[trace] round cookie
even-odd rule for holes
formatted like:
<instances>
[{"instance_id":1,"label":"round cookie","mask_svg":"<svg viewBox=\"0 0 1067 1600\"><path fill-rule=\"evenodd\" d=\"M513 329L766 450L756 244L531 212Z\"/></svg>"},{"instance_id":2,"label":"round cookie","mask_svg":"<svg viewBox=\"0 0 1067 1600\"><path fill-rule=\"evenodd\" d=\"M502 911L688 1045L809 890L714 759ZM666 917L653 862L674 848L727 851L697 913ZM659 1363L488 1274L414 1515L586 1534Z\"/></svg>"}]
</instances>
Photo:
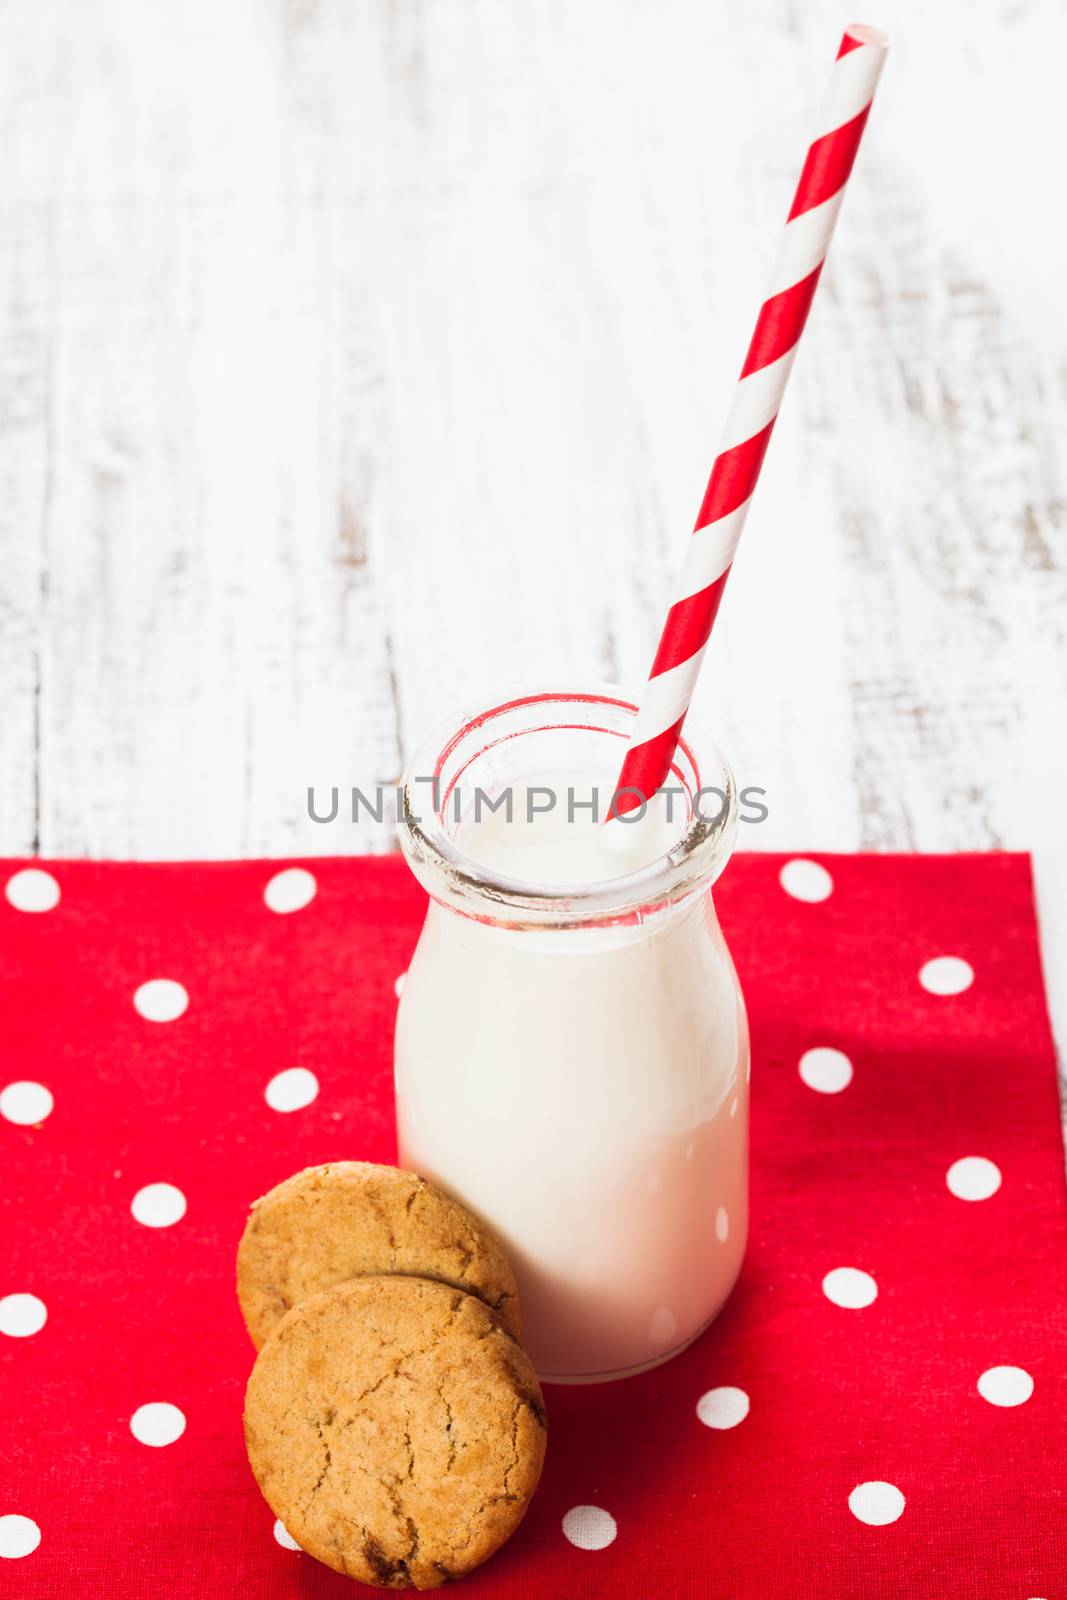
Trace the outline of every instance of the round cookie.
<instances>
[{"instance_id":1,"label":"round cookie","mask_svg":"<svg viewBox=\"0 0 1067 1600\"><path fill-rule=\"evenodd\" d=\"M284 1181L254 1203L239 1246L237 1258L237 1294L246 1325L257 1349L287 1312L309 1296L335 1284L366 1274L398 1273L432 1278L478 1296L496 1311L507 1329L519 1339L521 1328L516 1282L503 1250L491 1233L459 1203L416 1175L395 1168L356 1162L340 1162L307 1169Z\"/></svg>"},{"instance_id":2,"label":"round cookie","mask_svg":"<svg viewBox=\"0 0 1067 1600\"><path fill-rule=\"evenodd\" d=\"M340 1572L380 1587L432 1589L482 1563L502 1545L519 1524L540 1478L546 1442L545 1412L538 1381L527 1356L481 1300L436 1281L404 1276L369 1276L342 1283L304 1301L280 1322L258 1355L247 1390L243 1425L250 1464L268 1504L303 1550Z\"/></svg>"}]
</instances>

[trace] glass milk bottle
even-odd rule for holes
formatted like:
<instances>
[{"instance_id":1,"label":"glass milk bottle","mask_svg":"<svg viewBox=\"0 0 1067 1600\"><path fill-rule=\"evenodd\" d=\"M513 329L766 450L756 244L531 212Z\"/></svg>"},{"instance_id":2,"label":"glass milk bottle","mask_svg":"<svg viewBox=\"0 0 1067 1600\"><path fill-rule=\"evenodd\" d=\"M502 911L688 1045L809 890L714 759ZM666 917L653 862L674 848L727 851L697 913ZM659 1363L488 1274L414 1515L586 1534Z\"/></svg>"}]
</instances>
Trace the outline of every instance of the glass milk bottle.
<instances>
[{"instance_id":1,"label":"glass milk bottle","mask_svg":"<svg viewBox=\"0 0 1067 1600\"><path fill-rule=\"evenodd\" d=\"M720 1310L739 1273L747 1232L748 1033L743 1001L709 890L728 858L737 822L733 775L715 747L697 735L678 746L670 822L662 795L643 821L596 824L582 805L596 786L604 816L635 709L617 690L532 693L451 721L413 758L402 787L401 848L431 901L403 990L396 1029L396 1094L400 1162L451 1191L492 1226L508 1250L519 1280L527 1346L540 1375L548 1381L597 1381L633 1373L667 1360L693 1340ZM510 791L514 818L508 825L504 805Z\"/></svg>"}]
</instances>

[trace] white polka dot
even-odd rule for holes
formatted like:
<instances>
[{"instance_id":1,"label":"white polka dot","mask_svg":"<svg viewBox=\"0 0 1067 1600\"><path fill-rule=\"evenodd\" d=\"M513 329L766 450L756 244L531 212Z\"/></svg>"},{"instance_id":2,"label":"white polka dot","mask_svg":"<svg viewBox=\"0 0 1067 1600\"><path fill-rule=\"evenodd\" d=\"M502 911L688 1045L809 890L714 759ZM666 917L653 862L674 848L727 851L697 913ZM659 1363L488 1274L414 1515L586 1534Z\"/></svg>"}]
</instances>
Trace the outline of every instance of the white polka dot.
<instances>
[{"instance_id":1,"label":"white polka dot","mask_svg":"<svg viewBox=\"0 0 1067 1600\"><path fill-rule=\"evenodd\" d=\"M137 1408L130 1420L130 1429L136 1439L142 1444L153 1447L165 1447L177 1441L186 1429L186 1418L179 1408L167 1402L150 1402Z\"/></svg>"},{"instance_id":2,"label":"white polka dot","mask_svg":"<svg viewBox=\"0 0 1067 1600\"><path fill-rule=\"evenodd\" d=\"M0 1558L13 1559L22 1558L34 1552L41 1542L41 1532L36 1522L25 1516L17 1514L0 1515Z\"/></svg>"},{"instance_id":3,"label":"white polka dot","mask_svg":"<svg viewBox=\"0 0 1067 1600\"><path fill-rule=\"evenodd\" d=\"M815 1047L804 1052L798 1063L799 1074L806 1087L823 1094L835 1094L841 1092L852 1082L853 1066L848 1056L838 1049L830 1047Z\"/></svg>"},{"instance_id":4,"label":"white polka dot","mask_svg":"<svg viewBox=\"0 0 1067 1600\"><path fill-rule=\"evenodd\" d=\"M40 869L28 868L17 872L8 879L5 889L7 899L15 909L29 913L50 912L60 901L60 886L52 874Z\"/></svg>"},{"instance_id":5,"label":"white polka dot","mask_svg":"<svg viewBox=\"0 0 1067 1600\"><path fill-rule=\"evenodd\" d=\"M750 1407L749 1396L744 1390L733 1386L721 1386L708 1391L697 1401L696 1412L699 1421L707 1427L720 1431L734 1428L748 1416Z\"/></svg>"},{"instance_id":6,"label":"white polka dot","mask_svg":"<svg viewBox=\"0 0 1067 1600\"><path fill-rule=\"evenodd\" d=\"M134 1007L142 1017L153 1022L170 1022L181 1016L187 1008L189 997L183 985L173 979L159 978L142 983L135 992L133 999Z\"/></svg>"},{"instance_id":7,"label":"white polka dot","mask_svg":"<svg viewBox=\"0 0 1067 1600\"><path fill-rule=\"evenodd\" d=\"M792 897L808 903L816 903L827 899L833 891L833 880L826 868L816 862L802 858L797 858L784 863L779 875L780 886Z\"/></svg>"},{"instance_id":8,"label":"white polka dot","mask_svg":"<svg viewBox=\"0 0 1067 1600\"><path fill-rule=\"evenodd\" d=\"M1031 1398L1035 1385L1030 1374L1023 1369L1011 1366L997 1366L989 1369L982 1373L977 1382L978 1392L987 1402L998 1407L1014 1407L1025 1403Z\"/></svg>"},{"instance_id":9,"label":"white polka dot","mask_svg":"<svg viewBox=\"0 0 1067 1600\"><path fill-rule=\"evenodd\" d=\"M862 1309L872 1304L877 1297L878 1289L874 1278L860 1269L841 1267L828 1272L822 1282L823 1293L836 1306L847 1309Z\"/></svg>"},{"instance_id":10,"label":"white polka dot","mask_svg":"<svg viewBox=\"0 0 1067 1600\"><path fill-rule=\"evenodd\" d=\"M568 1511L562 1521L563 1532L572 1545L584 1550L599 1550L605 1548L613 1542L617 1534L617 1524L610 1513L599 1507L588 1505L578 1505Z\"/></svg>"},{"instance_id":11,"label":"white polka dot","mask_svg":"<svg viewBox=\"0 0 1067 1600\"><path fill-rule=\"evenodd\" d=\"M729 1217L725 1207L720 1206L717 1211L715 1221L715 1231L717 1239L723 1244L727 1241L729 1234Z\"/></svg>"},{"instance_id":12,"label":"white polka dot","mask_svg":"<svg viewBox=\"0 0 1067 1600\"><path fill-rule=\"evenodd\" d=\"M300 1551L301 1547L288 1531L280 1518L274 1522L273 1535L277 1543L285 1549L292 1551Z\"/></svg>"},{"instance_id":13,"label":"white polka dot","mask_svg":"<svg viewBox=\"0 0 1067 1600\"><path fill-rule=\"evenodd\" d=\"M319 1084L315 1075L307 1068L295 1067L283 1071L274 1076L266 1086L265 1097L269 1107L278 1112L293 1112L304 1108L312 1103L319 1093Z\"/></svg>"},{"instance_id":14,"label":"white polka dot","mask_svg":"<svg viewBox=\"0 0 1067 1600\"><path fill-rule=\"evenodd\" d=\"M407 975L405 971L399 975L395 980L394 985L394 990L398 1000L403 991Z\"/></svg>"},{"instance_id":15,"label":"white polka dot","mask_svg":"<svg viewBox=\"0 0 1067 1600\"><path fill-rule=\"evenodd\" d=\"M29 1337L39 1332L45 1325L47 1318L47 1307L37 1296L29 1293L12 1293L0 1299L0 1333L15 1338Z\"/></svg>"},{"instance_id":16,"label":"white polka dot","mask_svg":"<svg viewBox=\"0 0 1067 1600\"><path fill-rule=\"evenodd\" d=\"M54 1109L54 1099L51 1093L44 1085L31 1081L18 1081L7 1085L0 1093L0 1115L10 1122L20 1126L29 1126L42 1123Z\"/></svg>"},{"instance_id":17,"label":"white polka dot","mask_svg":"<svg viewBox=\"0 0 1067 1600\"><path fill-rule=\"evenodd\" d=\"M968 962L958 957L944 956L927 961L919 971L919 981L928 992L941 996L956 995L968 989L974 980L974 971Z\"/></svg>"},{"instance_id":18,"label":"white polka dot","mask_svg":"<svg viewBox=\"0 0 1067 1600\"><path fill-rule=\"evenodd\" d=\"M145 1226L155 1228L169 1227L184 1218L187 1207L186 1198L180 1189L165 1181L145 1186L136 1193L131 1204L131 1210L135 1220Z\"/></svg>"},{"instance_id":19,"label":"white polka dot","mask_svg":"<svg viewBox=\"0 0 1067 1600\"><path fill-rule=\"evenodd\" d=\"M312 873L302 868L289 868L276 873L264 888L264 899L268 908L279 914L291 913L304 908L311 902L317 892L317 882Z\"/></svg>"},{"instance_id":20,"label":"white polka dot","mask_svg":"<svg viewBox=\"0 0 1067 1600\"><path fill-rule=\"evenodd\" d=\"M881 1481L869 1481L857 1485L850 1494L848 1500L849 1509L858 1520L871 1526L883 1526L896 1521L902 1513L905 1506L905 1498L898 1488L889 1483Z\"/></svg>"},{"instance_id":21,"label":"white polka dot","mask_svg":"<svg viewBox=\"0 0 1067 1600\"><path fill-rule=\"evenodd\" d=\"M668 1308L661 1308L656 1310L651 1320L650 1329L650 1337L653 1343L662 1346L666 1345L677 1335L677 1323L674 1315Z\"/></svg>"},{"instance_id":22,"label":"white polka dot","mask_svg":"<svg viewBox=\"0 0 1067 1600\"><path fill-rule=\"evenodd\" d=\"M1002 1175L996 1164L984 1157L970 1156L955 1160L946 1172L946 1184L952 1194L959 1199L969 1201L981 1201L989 1198L997 1192L1001 1185Z\"/></svg>"}]
</instances>

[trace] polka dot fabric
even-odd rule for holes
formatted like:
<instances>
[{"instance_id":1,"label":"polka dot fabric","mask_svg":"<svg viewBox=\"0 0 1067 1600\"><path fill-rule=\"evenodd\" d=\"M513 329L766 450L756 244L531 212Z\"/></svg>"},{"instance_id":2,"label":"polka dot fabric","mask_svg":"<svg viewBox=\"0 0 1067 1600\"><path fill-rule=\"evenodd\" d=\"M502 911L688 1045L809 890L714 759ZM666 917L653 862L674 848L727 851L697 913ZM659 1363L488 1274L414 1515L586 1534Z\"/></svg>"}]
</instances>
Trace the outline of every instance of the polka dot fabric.
<instances>
[{"instance_id":1,"label":"polka dot fabric","mask_svg":"<svg viewBox=\"0 0 1067 1600\"><path fill-rule=\"evenodd\" d=\"M751 855L733 861L715 894L748 999L752 1032L752 1241L738 1290L715 1326L669 1366L613 1386L547 1390L551 1438L543 1485L517 1537L463 1588L482 1600L790 1595L795 1600L887 1600L952 1591L979 1600L1064 1594L1067 1575L1060 1486L1067 1475L1067 1219L1052 1049L1044 1006L1026 858L826 858L790 874L786 858ZM239 1414L251 1355L233 1295L233 1255L250 1200L303 1165L340 1158L394 1159L390 1052L398 976L407 970L425 901L398 859L202 865L0 863L0 975L0 1147L6 1239L0 1278L0 1573L22 1600L197 1599L239 1592L264 1600L342 1600L353 1587L300 1552L261 1499L245 1463Z\"/></svg>"}]
</instances>

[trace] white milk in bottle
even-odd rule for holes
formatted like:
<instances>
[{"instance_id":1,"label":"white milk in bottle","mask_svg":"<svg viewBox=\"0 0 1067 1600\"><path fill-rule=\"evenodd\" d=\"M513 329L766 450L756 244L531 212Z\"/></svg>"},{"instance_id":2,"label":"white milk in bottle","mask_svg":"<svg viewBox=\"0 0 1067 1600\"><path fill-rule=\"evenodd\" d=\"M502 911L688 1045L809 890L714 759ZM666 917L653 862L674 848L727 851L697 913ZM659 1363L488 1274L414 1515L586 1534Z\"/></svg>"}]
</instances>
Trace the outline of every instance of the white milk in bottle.
<instances>
[{"instance_id":1,"label":"white milk in bottle","mask_svg":"<svg viewBox=\"0 0 1067 1600\"><path fill-rule=\"evenodd\" d=\"M550 1381L594 1381L643 1369L683 1349L720 1310L740 1270L747 1230L748 1037L743 1002L708 889L728 857L736 815L732 775L714 748L695 737L679 747L677 795L657 797L642 820L604 822L633 708L617 691L608 689L526 695L450 725L415 757L404 783L403 849L432 900L402 994L395 1039L399 1161L452 1191L494 1228L507 1248L519 1281L527 1347L541 1376ZM588 808L595 789L600 815Z\"/></svg>"}]
</instances>

